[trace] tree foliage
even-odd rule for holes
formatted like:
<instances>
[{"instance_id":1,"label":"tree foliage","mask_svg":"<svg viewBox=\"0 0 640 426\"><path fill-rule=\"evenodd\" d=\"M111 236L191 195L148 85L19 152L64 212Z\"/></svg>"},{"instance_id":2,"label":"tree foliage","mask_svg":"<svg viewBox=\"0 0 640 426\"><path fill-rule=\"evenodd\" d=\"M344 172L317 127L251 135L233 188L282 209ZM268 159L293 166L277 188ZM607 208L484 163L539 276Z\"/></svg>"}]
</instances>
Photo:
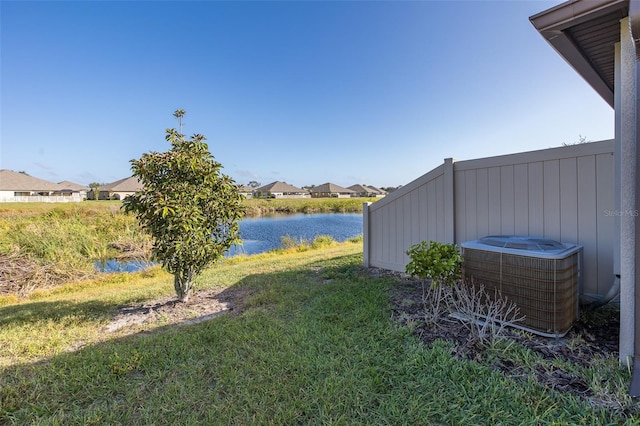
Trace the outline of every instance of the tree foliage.
<instances>
[{"instance_id":1,"label":"tree foliage","mask_svg":"<svg viewBox=\"0 0 640 426\"><path fill-rule=\"evenodd\" d=\"M139 160L131 160L133 174L142 182L143 189L122 201L125 211L134 213L142 227L152 235L154 241L153 256L169 272L174 275L174 285L178 298L182 301L187 301L193 287L193 279L209 265L223 257L225 252L235 243L239 242L238 233L238 222L242 216L241 197L233 180L222 172L222 166L209 151L203 135L195 134L187 140L183 134L175 129L167 129L165 138L172 146L166 153L152 152L143 154ZM184 110L177 110L174 114L181 127Z\"/></svg>"},{"instance_id":2,"label":"tree foliage","mask_svg":"<svg viewBox=\"0 0 640 426\"><path fill-rule=\"evenodd\" d=\"M407 254L410 258L410 262L406 265L406 273L424 280L430 278L432 287L444 285L449 286L456 284L459 280L461 275L462 261L462 257L459 252L458 247L454 244L448 244L431 241L429 242L423 241L420 243L412 246L408 249Z\"/></svg>"},{"instance_id":3,"label":"tree foliage","mask_svg":"<svg viewBox=\"0 0 640 426\"><path fill-rule=\"evenodd\" d=\"M406 273L421 280L423 292L423 301L426 322L431 325L437 325L442 315L451 305L451 288L459 282L461 276L462 258L455 244L447 244L434 241L420 243L413 245L406 252L411 261L406 265ZM431 281L430 285L427 284L427 279Z\"/></svg>"},{"instance_id":4,"label":"tree foliage","mask_svg":"<svg viewBox=\"0 0 640 426\"><path fill-rule=\"evenodd\" d=\"M587 139L587 137L580 134L577 141L568 143L564 142L563 141L562 146L570 146L583 144L592 142L592 140Z\"/></svg>"},{"instance_id":5,"label":"tree foliage","mask_svg":"<svg viewBox=\"0 0 640 426\"><path fill-rule=\"evenodd\" d=\"M88 185L90 189L90 195L89 199L99 200L99 188L104 185L103 184L96 182L92 182Z\"/></svg>"}]
</instances>

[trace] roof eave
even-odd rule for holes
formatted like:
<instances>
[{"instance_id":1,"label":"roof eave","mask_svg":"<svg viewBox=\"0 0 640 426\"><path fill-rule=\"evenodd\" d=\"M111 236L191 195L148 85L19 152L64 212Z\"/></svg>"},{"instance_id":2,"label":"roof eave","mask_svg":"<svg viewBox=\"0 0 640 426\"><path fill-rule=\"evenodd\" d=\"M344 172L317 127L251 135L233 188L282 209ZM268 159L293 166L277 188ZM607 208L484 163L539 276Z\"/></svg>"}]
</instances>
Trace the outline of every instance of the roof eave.
<instances>
[{"instance_id":1,"label":"roof eave","mask_svg":"<svg viewBox=\"0 0 640 426\"><path fill-rule=\"evenodd\" d=\"M561 31L575 25L597 17L605 15L617 9L625 7L629 4L629 0L591 0L587 1L571 0L534 15L529 18L537 30L542 33L544 31Z\"/></svg>"},{"instance_id":2,"label":"roof eave","mask_svg":"<svg viewBox=\"0 0 640 426\"><path fill-rule=\"evenodd\" d=\"M591 0L587 1L571 0L530 17L530 21L536 29L568 64L613 108L614 104L614 93L612 89L593 67L584 53L571 39L564 31L570 27L607 14L625 7L629 4L629 0Z\"/></svg>"}]
</instances>

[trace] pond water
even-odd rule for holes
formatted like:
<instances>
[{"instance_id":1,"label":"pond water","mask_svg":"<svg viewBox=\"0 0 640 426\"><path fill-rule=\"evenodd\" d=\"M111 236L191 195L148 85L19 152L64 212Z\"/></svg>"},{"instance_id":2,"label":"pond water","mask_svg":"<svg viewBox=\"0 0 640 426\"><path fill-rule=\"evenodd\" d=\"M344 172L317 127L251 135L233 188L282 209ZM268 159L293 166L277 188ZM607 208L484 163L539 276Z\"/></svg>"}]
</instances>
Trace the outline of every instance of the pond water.
<instances>
[{"instance_id":1,"label":"pond water","mask_svg":"<svg viewBox=\"0 0 640 426\"><path fill-rule=\"evenodd\" d=\"M280 247L282 236L289 236L297 241L304 240L311 242L317 235L328 235L337 241L342 242L362 234L362 214L356 213L329 213L325 214L298 214L260 217L243 219L240 223L240 236L244 243L240 246L233 246L227 256L239 254L255 254L265 252Z\"/></svg>"},{"instance_id":2,"label":"pond water","mask_svg":"<svg viewBox=\"0 0 640 426\"><path fill-rule=\"evenodd\" d=\"M98 271L105 272L134 272L145 269L155 264L155 262L151 262L142 260L123 260L109 259L107 260L97 261L94 263L95 267Z\"/></svg>"},{"instance_id":3,"label":"pond water","mask_svg":"<svg viewBox=\"0 0 640 426\"><path fill-rule=\"evenodd\" d=\"M328 213L326 214L301 214L270 216L242 219L239 224L240 234L243 244L239 246L234 246L228 251L227 256L242 254L257 254L281 247L281 237L288 236L298 241L304 240L311 242L318 235L329 235L336 241L343 242L351 238L362 235L363 231L362 213ZM148 267L151 263L139 261L118 261L110 258L109 260L96 262L96 269L103 272L133 272Z\"/></svg>"}]
</instances>

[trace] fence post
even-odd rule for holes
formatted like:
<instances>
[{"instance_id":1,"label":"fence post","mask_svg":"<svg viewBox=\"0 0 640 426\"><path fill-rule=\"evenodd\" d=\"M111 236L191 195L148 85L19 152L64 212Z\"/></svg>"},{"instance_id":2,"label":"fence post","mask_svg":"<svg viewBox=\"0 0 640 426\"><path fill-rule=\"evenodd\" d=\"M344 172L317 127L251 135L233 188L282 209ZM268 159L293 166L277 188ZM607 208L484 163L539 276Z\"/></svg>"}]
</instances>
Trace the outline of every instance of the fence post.
<instances>
[{"instance_id":1,"label":"fence post","mask_svg":"<svg viewBox=\"0 0 640 426\"><path fill-rule=\"evenodd\" d=\"M370 258L369 260L370 252L369 248L370 246L369 217L369 205L371 205L371 202L365 202L362 209L363 215L363 265L366 269L370 267Z\"/></svg>"},{"instance_id":2,"label":"fence post","mask_svg":"<svg viewBox=\"0 0 640 426\"><path fill-rule=\"evenodd\" d=\"M445 243L455 243L455 218L454 201L455 197L454 188L453 158L446 158L444 162L444 233Z\"/></svg>"}]
</instances>

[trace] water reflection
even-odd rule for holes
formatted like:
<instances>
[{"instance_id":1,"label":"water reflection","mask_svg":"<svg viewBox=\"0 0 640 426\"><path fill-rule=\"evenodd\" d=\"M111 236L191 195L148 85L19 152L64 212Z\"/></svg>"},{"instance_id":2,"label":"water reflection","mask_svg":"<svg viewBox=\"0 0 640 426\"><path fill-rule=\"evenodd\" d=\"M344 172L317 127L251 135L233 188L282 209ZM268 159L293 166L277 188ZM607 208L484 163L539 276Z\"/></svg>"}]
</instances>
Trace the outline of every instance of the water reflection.
<instances>
[{"instance_id":1,"label":"water reflection","mask_svg":"<svg viewBox=\"0 0 640 426\"><path fill-rule=\"evenodd\" d=\"M94 265L97 271L110 273L119 272L135 272L143 270L149 268L157 263L149 261L141 260L123 260L110 259L106 260L96 261Z\"/></svg>"},{"instance_id":2,"label":"water reflection","mask_svg":"<svg viewBox=\"0 0 640 426\"><path fill-rule=\"evenodd\" d=\"M327 213L325 214L300 214L245 218L239 222L240 236L244 244L231 247L226 256L242 254L256 254L266 252L280 247L282 236L288 236L297 241L303 241L312 242L318 235L327 235L340 242L362 235L362 215L357 213ZM120 260L110 259L94 263L96 269L102 272L136 272L147 268L157 263L141 260Z\"/></svg>"},{"instance_id":3,"label":"water reflection","mask_svg":"<svg viewBox=\"0 0 640 426\"><path fill-rule=\"evenodd\" d=\"M299 214L250 218L243 219L240 223L240 235L244 245L232 247L227 256L239 254L256 254L275 249L281 246L281 237L289 236L298 241L304 240L310 242L319 235L327 235L332 237L335 241L342 242L362 234L362 215L358 213L328 213L324 214Z\"/></svg>"}]
</instances>

